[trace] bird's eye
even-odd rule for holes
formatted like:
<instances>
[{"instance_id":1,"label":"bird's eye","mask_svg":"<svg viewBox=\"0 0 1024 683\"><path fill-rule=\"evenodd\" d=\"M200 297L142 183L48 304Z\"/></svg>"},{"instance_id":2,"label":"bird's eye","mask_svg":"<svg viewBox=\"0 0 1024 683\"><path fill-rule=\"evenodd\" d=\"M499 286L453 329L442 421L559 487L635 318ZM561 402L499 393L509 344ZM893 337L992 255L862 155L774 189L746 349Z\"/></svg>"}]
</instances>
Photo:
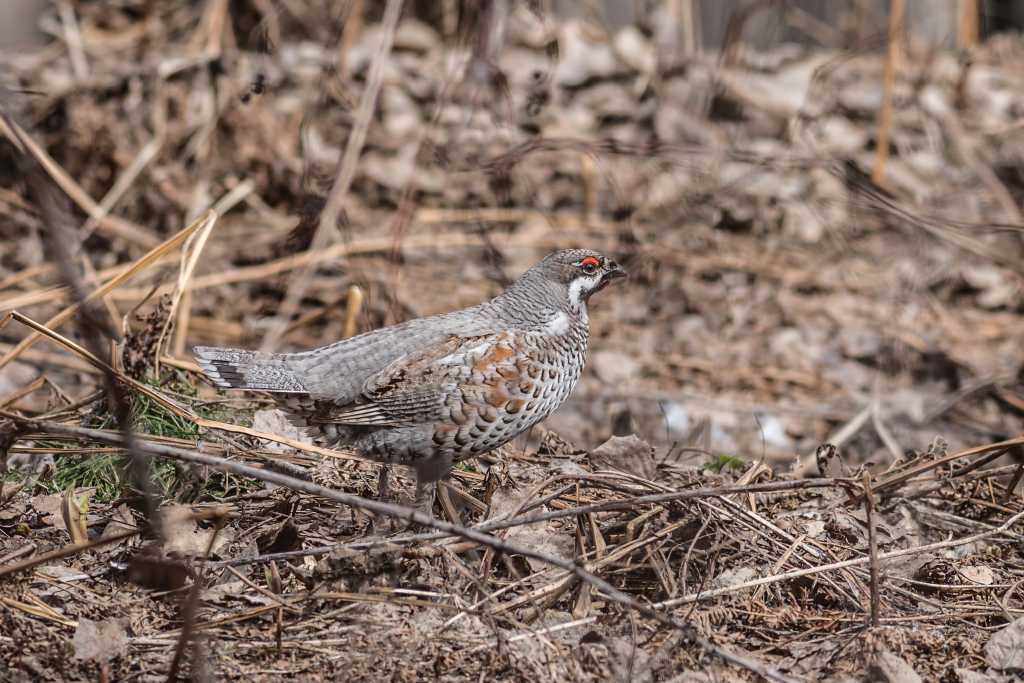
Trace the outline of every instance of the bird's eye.
<instances>
[{"instance_id":1,"label":"bird's eye","mask_svg":"<svg viewBox=\"0 0 1024 683\"><path fill-rule=\"evenodd\" d=\"M596 272L600 264L596 258L592 256L588 256L580 262L580 267L583 272L587 274L592 274Z\"/></svg>"}]
</instances>

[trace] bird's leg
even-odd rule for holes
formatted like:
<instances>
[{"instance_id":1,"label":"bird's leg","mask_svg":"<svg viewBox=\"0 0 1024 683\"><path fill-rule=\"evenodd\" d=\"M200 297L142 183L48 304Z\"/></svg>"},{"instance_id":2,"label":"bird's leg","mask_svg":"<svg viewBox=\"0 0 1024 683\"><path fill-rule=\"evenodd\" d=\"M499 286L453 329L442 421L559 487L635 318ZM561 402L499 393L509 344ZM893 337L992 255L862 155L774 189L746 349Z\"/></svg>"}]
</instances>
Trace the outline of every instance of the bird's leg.
<instances>
[{"instance_id":1,"label":"bird's leg","mask_svg":"<svg viewBox=\"0 0 1024 683\"><path fill-rule=\"evenodd\" d=\"M426 481L418 477L416 485L416 492L414 506L417 511L429 516L433 517L433 506L435 498L437 485L436 481Z\"/></svg>"},{"instance_id":2,"label":"bird's leg","mask_svg":"<svg viewBox=\"0 0 1024 683\"><path fill-rule=\"evenodd\" d=\"M408 529L408 524L390 517L380 519L375 515L371 517L371 533L375 534L379 533L386 534L399 533ZM397 502L392 495L390 484L392 465L384 464L380 469L378 481L378 500L385 502Z\"/></svg>"},{"instance_id":3,"label":"bird's leg","mask_svg":"<svg viewBox=\"0 0 1024 683\"><path fill-rule=\"evenodd\" d=\"M391 466L386 464L380 468L378 483L378 500L387 501L390 497L391 493L390 486L390 480Z\"/></svg>"},{"instance_id":4,"label":"bird's leg","mask_svg":"<svg viewBox=\"0 0 1024 683\"><path fill-rule=\"evenodd\" d=\"M452 460L450 456L439 456L418 463L415 467L417 477L416 488L416 496L414 504L416 510L428 516L433 517L433 505L436 493L436 483L452 469Z\"/></svg>"}]
</instances>

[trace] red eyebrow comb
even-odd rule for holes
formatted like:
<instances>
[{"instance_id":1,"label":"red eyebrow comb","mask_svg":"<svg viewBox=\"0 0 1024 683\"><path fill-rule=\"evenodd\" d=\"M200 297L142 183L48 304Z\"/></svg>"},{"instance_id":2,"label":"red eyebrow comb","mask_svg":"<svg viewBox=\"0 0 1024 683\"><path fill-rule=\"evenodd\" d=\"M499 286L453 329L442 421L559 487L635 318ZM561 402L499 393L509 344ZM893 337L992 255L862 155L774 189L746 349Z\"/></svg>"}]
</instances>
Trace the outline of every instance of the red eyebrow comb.
<instances>
[{"instance_id":1,"label":"red eyebrow comb","mask_svg":"<svg viewBox=\"0 0 1024 683\"><path fill-rule=\"evenodd\" d=\"M600 264L597 258L593 256L587 256L581 261L581 265L594 265L596 266Z\"/></svg>"}]
</instances>

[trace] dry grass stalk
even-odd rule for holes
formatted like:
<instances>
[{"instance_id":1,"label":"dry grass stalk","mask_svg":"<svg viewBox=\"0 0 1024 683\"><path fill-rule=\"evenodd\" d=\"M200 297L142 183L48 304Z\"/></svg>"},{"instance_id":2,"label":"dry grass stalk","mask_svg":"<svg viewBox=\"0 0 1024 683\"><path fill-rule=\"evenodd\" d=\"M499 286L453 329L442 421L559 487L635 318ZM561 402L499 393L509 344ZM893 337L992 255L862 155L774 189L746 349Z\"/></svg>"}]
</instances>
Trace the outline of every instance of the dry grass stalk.
<instances>
[{"instance_id":1,"label":"dry grass stalk","mask_svg":"<svg viewBox=\"0 0 1024 683\"><path fill-rule=\"evenodd\" d=\"M204 225L211 215L216 215L211 212L202 218L198 219L172 237L152 249L102 286L92 291L80 302L75 302L48 320L42 325L47 328L58 327L77 313L82 305L111 292L135 275L151 266L170 251L175 248ZM12 349L0 357L0 368L2 368L32 346L40 338L40 333L33 333L22 340Z\"/></svg>"},{"instance_id":2,"label":"dry grass stalk","mask_svg":"<svg viewBox=\"0 0 1024 683\"><path fill-rule=\"evenodd\" d=\"M888 29L887 52L884 65L882 102L878 114L876 140L876 157L872 172L872 180L877 186L886 187L885 167L889 154L893 112L893 94L895 86L896 72L900 51L900 34L903 30L904 14L904 0L890 0Z\"/></svg>"},{"instance_id":3,"label":"dry grass stalk","mask_svg":"<svg viewBox=\"0 0 1024 683\"><path fill-rule=\"evenodd\" d=\"M979 37L979 9L977 0L957 0L958 18L956 34L956 45L959 50L968 50L975 47L978 43Z\"/></svg>"},{"instance_id":4,"label":"dry grass stalk","mask_svg":"<svg viewBox=\"0 0 1024 683\"><path fill-rule=\"evenodd\" d=\"M115 543L138 534L141 530L127 530L89 541L85 544L71 545L17 562L0 566L0 577L15 574L45 564L54 560L61 559L110 544Z\"/></svg>"},{"instance_id":5,"label":"dry grass stalk","mask_svg":"<svg viewBox=\"0 0 1024 683\"><path fill-rule=\"evenodd\" d=\"M194 273L195 267L217 222L218 215L214 210L204 217L201 227L186 239L183 246L178 278L171 296L171 302L169 311L160 332L155 348L155 369L159 373L159 366L164 340L172 321L178 313L178 307L187 292ZM187 315L188 305L184 310L183 317ZM179 338L184 342L184 335Z\"/></svg>"},{"instance_id":6,"label":"dry grass stalk","mask_svg":"<svg viewBox=\"0 0 1024 683\"><path fill-rule=\"evenodd\" d=\"M311 245L312 252L325 249L333 239L346 196L355 177L360 157L382 84L385 62L390 50L402 8L402 0L388 0L381 24L381 36L371 64L367 83L354 116L354 124L343 154L339 162L336 176L321 214ZM265 337L261 350L270 351L276 348L308 286L313 273L313 266L305 266L294 278L290 284L278 314L278 320Z\"/></svg>"},{"instance_id":7,"label":"dry grass stalk","mask_svg":"<svg viewBox=\"0 0 1024 683\"><path fill-rule=\"evenodd\" d=\"M871 485L871 478L869 473L865 472L862 478L865 511L867 516L868 530L870 581L870 600L869 625L876 628L880 625L881 609L879 583L881 579L878 555L877 527L874 507L874 497Z\"/></svg>"},{"instance_id":8,"label":"dry grass stalk","mask_svg":"<svg viewBox=\"0 0 1024 683\"><path fill-rule=\"evenodd\" d=\"M356 335L359 315L362 310L364 299L364 294L362 289L355 285L351 285L348 290L346 300L346 308L345 321L343 331L343 338L348 338Z\"/></svg>"}]
</instances>

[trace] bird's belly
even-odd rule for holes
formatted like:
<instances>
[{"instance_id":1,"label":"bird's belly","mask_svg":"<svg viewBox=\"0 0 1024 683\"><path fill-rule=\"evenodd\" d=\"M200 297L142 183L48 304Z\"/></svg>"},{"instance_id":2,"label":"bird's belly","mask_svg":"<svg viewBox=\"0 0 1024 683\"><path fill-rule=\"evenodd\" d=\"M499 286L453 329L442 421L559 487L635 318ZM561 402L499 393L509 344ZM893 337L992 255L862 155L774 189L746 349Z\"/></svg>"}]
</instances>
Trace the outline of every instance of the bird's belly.
<instances>
[{"instance_id":1,"label":"bird's belly","mask_svg":"<svg viewBox=\"0 0 1024 683\"><path fill-rule=\"evenodd\" d=\"M579 380L583 365L582 353L578 358L565 354L555 354L524 365L521 372L514 376L510 373L495 380L461 386L446 404L445 418L436 422L431 440L435 446L446 451L456 461L488 452L510 441L547 417L565 401Z\"/></svg>"},{"instance_id":2,"label":"bird's belly","mask_svg":"<svg viewBox=\"0 0 1024 683\"><path fill-rule=\"evenodd\" d=\"M570 348L534 346L528 353L514 347L512 339L501 339L495 347L488 347L489 356L469 356L468 361L454 367L449 375L451 383L444 387L442 405L433 417L417 424L360 428L346 442L364 456L381 462L408 464L440 458L456 461L486 453L510 441L543 420L563 403L577 384L582 372L586 342L583 337ZM525 339L528 348L532 340Z\"/></svg>"}]
</instances>

